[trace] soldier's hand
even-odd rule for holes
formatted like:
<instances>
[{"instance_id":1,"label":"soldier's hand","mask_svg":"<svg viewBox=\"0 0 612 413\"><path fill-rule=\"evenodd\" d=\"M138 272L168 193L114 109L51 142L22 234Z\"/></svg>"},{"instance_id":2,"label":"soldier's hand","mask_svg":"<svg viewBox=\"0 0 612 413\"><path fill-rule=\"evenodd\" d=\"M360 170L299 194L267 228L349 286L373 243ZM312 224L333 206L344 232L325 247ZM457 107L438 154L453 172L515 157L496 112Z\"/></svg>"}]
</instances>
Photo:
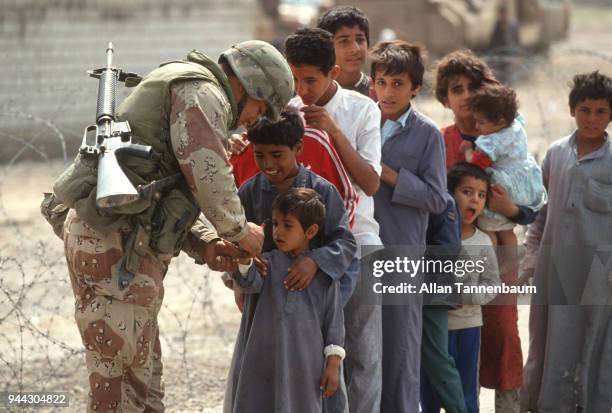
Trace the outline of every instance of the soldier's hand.
<instances>
[{"instance_id":1,"label":"soldier's hand","mask_svg":"<svg viewBox=\"0 0 612 413\"><path fill-rule=\"evenodd\" d=\"M318 267L315 261L310 257L304 256L297 259L288 270L288 274L284 281L285 287L291 291L300 291L308 287L316 274Z\"/></svg>"},{"instance_id":2,"label":"soldier's hand","mask_svg":"<svg viewBox=\"0 0 612 413\"><path fill-rule=\"evenodd\" d=\"M224 271L229 272L237 270L237 263L238 259L243 257L244 253L235 245L223 239L221 240L217 240L207 244L202 254L203 259L209 267L211 269L215 271Z\"/></svg>"},{"instance_id":3,"label":"soldier's hand","mask_svg":"<svg viewBox=\"0 0 612 413\"><path fill-rule=\"evenodd\" d=\"M251 222L247 222L247 226L249 230L244 238L239 241L240 247L247 253L249 257L256 257L261 253L263 245L264 237L264 233L262 227Z\"/></svg>"}]
</instances>

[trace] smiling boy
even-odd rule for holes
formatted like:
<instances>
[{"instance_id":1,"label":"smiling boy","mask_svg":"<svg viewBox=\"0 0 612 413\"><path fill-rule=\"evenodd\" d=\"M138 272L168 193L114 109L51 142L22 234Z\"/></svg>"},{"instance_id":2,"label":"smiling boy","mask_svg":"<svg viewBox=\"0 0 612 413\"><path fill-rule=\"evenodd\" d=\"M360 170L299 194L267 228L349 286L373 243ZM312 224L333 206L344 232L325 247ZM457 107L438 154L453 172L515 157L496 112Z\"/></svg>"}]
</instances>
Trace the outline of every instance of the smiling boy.
<instances>
[{"instance_id":1,"label":"smiling boy","mask_svg":"<svg viewBox=\"0 0 612 413\"><path fill-rule=\"evenodd\" d=\"M340 279L345 273L356 252L355 240L349 229L346 211L337 190L328 182L298 163L296 158L303 148L302 138L304 129L299 114L294 111L282 111L280 121L275 123L262 119L247 132L248 140L252 143L255 160L261 171L242 185L238 192L246 213L256 224L264 224L271 219L271 207L274 197L292 187L303 187L312 188L320 194L325 202L327 210L325 223L321 231L321 239L312 244L316 247L293 265L287 280L287 288L297 290L307 287L318 269L333 279ZM274 249L271 224L264 227L264 236L263 252ZM340 280L341 290L346 295L343 285L347 280Z\"/></svg>"}]
</instances>

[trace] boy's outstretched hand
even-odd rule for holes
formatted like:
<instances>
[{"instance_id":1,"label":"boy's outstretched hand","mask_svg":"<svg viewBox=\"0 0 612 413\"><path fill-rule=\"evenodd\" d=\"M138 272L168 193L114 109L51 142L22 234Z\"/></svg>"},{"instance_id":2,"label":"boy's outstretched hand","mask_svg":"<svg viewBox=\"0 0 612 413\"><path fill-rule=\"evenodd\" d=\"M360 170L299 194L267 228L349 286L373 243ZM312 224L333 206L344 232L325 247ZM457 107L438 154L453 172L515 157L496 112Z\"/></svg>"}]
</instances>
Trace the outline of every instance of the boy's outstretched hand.
<instances>
[{"instance_id":1,"label":"boy's outstretched hand","mask_svg":"<svg viewBox=\"0 0 612 413\"><path fill-rule=\"evenodd\" d=\"M302 256L295 261L288 270L288 274L284 281L284 284L287 289L291 291L301 291L309 286L316 274L318 267L314 260L310 257L306 256Z\"/></svg>"},{"instance_id":2,"label":"boy's outstretched hand","mask_svg":"<svg viewBox=\"0 0 612 413\"><path fill-rule=\"evenodd\" d=\"M320 381L320 388L322 392L322 398L326 398L332 396L336 391L338 387L339 383L339 373L341 360L339 356L331 355L326 359L326 365L323 371Z\"/></svg>"}]
</instances>

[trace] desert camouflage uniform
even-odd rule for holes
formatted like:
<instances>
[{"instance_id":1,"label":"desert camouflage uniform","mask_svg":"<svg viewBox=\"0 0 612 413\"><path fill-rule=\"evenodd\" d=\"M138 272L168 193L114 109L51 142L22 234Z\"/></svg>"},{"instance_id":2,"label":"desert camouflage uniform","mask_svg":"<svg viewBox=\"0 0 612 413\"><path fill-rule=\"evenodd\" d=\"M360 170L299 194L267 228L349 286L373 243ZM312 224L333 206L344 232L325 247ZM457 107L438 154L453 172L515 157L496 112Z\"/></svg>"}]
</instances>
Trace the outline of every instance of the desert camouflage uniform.
<instances>
[{"instance_id":1,"label":"desert camouflage uniform","mask_svg":"<svg viewBox=\"0 0 612 413\"><path fill-rule=\"evenodd\" d=\"M130 412L153 411L164 411L161 401L163 394L161 352L157 324L157 315L161 306L164 290L162 280L170 258L162 259L152 254L141 261L141 268L127 289L119 290L116 271L123 254L123 238L126 234L119 232L103 235L90 227L71 210L68 215L64 230L65 249L71 283L75 297L75 318L85 349L90 388L88 411L106 412L111 411Z\"/></svg>"},{"instance_id":2,"label":"desert camouflage uniform","mask_svg":"<svg viewBox=\"0 0 612 413\"><path fill-rule=\"evenodd\" d=\"M129 286L123 290L118 287L118 271L123 255L123 245L132 230L129 225L107 234L97 231L78 217L75 211L71 210L64 225L63 237L71 282L76 301L75 316L85 349L90 388L88 412L164 412L161 353L157 317L164 295L163 280L172 255L159 255L149 248ZM246 229L246 223L224 147L227 135L227 120L232 115L229 100L219 87L207 81L188 80L173 84L171 91L170 135L172 149L180 165L180 169L200 208L222 237L231 240L241 239ZM182 248L200 263L199 250L209 235L205 226L199 226L200 232L190 236Z\"/></svg>"}]
</instances>

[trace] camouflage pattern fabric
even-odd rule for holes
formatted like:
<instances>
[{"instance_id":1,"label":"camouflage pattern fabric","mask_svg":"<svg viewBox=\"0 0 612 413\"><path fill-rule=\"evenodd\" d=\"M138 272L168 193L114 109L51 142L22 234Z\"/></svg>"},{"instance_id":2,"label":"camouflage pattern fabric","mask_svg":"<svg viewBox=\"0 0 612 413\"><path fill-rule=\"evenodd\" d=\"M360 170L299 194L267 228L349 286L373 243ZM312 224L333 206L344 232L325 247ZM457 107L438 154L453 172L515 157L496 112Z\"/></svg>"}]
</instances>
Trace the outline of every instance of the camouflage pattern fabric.
<instances>
[{"instance_id":1,"label":"camouflage pattern fabric","mask_svg":"<svg viewBox=\"0 0 612 413\"><path fill-rule=\"evenodd\" d=\"M231 113L229 102L219 87L204 81L184 81L174 85L171 90L172 108L170 119L170 131L172 147L182 172L201 210L220 235L231 241L237 241L243 238L248 230L242 206L238 197L231 167L225 147L229 133L226 126L228 117Z\"/></svg>"},{"instance_id":2,"label":"camouflage pattern fabric","mask_svg":"<svg viewBox=\"0 0 612 413\"><path fill-rule=\"evenodd\" d=\"M129 230L127 228L105 235L92 229L71 210L65 223L63 237L71 284L75 298L75 318L85 349L90 388L87 412L164 412L164 407L161 401L163 397L161 350L156 317L161 307L164 291L162 282L170 257L161 257L150 254L143 259L139 269L129 287L123 290L118 287L117 271L123 254L123 240Z\"/></svg>"},{"instance_id":3,"label":"camouflage pattern fabric","mask_svg":"<svg viewBox=\"0 0 612 413\"><path fill-rule=\"evenodd\" d=\"M150 250L141 261L128 288L120 289L118 283L119 268L125 252L123 248L132 228L128 226L105 232L97 231L82 219L71 209L64 224L63 238L71 282L75 298L75 318L85 349L90 388L88 412L164 412L161 352L157 319L164 295L163 279L172 255L159 255ZM219 233L230 240L240 240L248 229L224 146L228 135L227 120L231 113L231 104L220 88L208 81L188 80L175 83L171 91L170 142L181 170L202 212ZM187 248L198 263L202 262L197 250L203 245L191 235Z\"/></svg>"},{"instance_id":4,"label":"camouflage pattern fabric","mask_svg":"<svg viewBox=\"0 0 612 413\"><path fill-rule=\"evenodd\" d=\"M277 120L281 111L288 103L294 94L294 82L292 73L288 64L280 52L268 43L257 40L251 40L240 43L225 51L222 55L227 60L249 96L267 102L269 106L268 116L273 120Z\"/></svg>"}]
</instances>

